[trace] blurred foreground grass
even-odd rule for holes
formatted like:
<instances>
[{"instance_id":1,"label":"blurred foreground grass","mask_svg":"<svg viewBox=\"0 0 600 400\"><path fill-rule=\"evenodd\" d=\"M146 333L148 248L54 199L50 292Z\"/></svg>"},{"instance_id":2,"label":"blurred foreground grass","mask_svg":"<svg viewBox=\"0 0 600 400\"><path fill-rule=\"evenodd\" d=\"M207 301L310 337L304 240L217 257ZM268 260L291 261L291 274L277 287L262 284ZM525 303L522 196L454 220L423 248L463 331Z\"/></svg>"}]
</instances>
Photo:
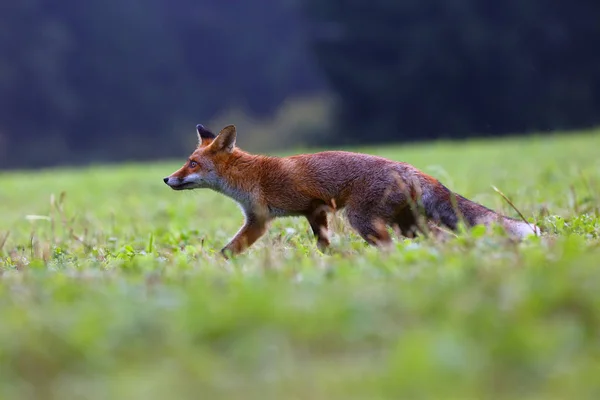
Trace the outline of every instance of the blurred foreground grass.
<instances>
[{"instance_id":1,"label":"blurred foreground grass","mask_svg":"<svg viewBox=\"0 0 600 400\"><path fill-rule=\"evenodd\" d=\"M547 233L517 245L499 234L473 230L443 243L423 239L398 241L394 252L385 255L367 246L337 217L333 225L333 255L319 254L303 219L276 220L269 233L241 257L226 263L217 252L239 228L243 217L232 201L210 191L172 192L161 179L180 166L187 154L174 162L0 174L0 399L129 399L190 398L299 399L478 398L576 399L600 397L600 159L600 134L590 133L501 140L358 149L411 163L437 177L453 190L513 217L515 213L491 188L492 184L506 194L529 219L537 221Z\"/></svg>"}]
</instances>

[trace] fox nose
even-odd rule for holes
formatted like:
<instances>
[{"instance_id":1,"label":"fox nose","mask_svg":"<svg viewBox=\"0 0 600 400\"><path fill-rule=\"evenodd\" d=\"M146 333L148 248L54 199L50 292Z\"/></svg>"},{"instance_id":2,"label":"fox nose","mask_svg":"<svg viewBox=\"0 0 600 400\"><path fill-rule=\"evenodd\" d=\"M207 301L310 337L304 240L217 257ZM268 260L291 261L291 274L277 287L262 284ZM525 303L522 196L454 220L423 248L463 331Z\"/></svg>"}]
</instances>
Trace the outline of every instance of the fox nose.
<instances>
[{"instance_id":1,"label":"fox nose","mask_svg":"<svg viewBox=\"0 0 600 400\"><path fill-rule=\"evenodd\" d=\"M168 185L169 177L165 177L163 180L166 185L167 183Z\"/></svg>"}]
</instances>

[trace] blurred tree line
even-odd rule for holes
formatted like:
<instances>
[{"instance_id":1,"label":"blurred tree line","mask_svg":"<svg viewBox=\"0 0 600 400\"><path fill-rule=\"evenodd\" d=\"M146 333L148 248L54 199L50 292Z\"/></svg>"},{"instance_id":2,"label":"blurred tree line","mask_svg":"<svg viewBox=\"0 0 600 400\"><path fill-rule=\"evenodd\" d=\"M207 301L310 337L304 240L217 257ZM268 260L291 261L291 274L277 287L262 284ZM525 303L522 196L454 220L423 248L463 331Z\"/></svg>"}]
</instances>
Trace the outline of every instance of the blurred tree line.
<instances>
[{"instance_id":1,"label":"blurred tree line","mask_svg":"<svg viewBox=\"0 0 600 400\"><path fill-rule=\"evenodd\" d=\"M312 22L313 48L319 63L339 100L337 114L338 130L347 141L386 141L501 134L589 127L600 123L600 0L561 1L545 0L306 0L306 8Z\"/></svg>"},{"instance_id":2,"label":"blurred tree line","mask_svg":"<svg viewBox=\"0 0 600 400\"><path fill-rule=\"evenodd\" d=\"M577 128L598 124L600 117L600 4L597 0L559 1L537 0L278 0L252 0L236 2L217 0L85 0L23 0L0 2L0 167L22 167L130 159L138 160L178 156L188 151L190 128L236 105L257 117L270 117L287 97L329 91L335 96L334 143L404 140L527 132L534 130Z\"/></svg>"}]
</instances>

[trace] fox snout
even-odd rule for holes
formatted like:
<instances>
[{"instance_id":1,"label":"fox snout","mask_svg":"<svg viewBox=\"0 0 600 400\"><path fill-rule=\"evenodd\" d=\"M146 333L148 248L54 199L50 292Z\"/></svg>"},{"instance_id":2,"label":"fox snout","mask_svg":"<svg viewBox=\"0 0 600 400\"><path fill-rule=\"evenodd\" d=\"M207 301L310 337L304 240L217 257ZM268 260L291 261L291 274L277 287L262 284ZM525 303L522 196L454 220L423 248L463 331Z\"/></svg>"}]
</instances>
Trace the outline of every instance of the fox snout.
<instances>
[{"instance_id":1,"label":"fox snout","mask_svg":"<svg viewBox=\"0 0 600 400\"><path fill-rule=\"evenodd\" d=\"M173 188L181 184L181 179L180 179L176 177L168 176L163 179L164 183Z\"/></svg>"},{"instance_id":2,"label":"fox snout","mask_svg":"<svg viewBox=\"0 0 600 400\"><path fill-rule=\"evenodd\" d=\"M176 176L179 174L174 174L170 176L163 179L166 184L174 190L187 190L196 189L202 187L202 181L201 177L197 174L192 174L182 177Z\"/></svg>"},{"instance_id":3,"label":"fox snout","mask_svg":"<svg viewBox=\"0 0 600 400\"><path fill-rule=\"evenodd\" d=\"M181 189L183 185L183 183L181 179L176 177L168 176L163 179L164 183L168 185L170 187L175 190Z\"/></svg>"}]
</instances>

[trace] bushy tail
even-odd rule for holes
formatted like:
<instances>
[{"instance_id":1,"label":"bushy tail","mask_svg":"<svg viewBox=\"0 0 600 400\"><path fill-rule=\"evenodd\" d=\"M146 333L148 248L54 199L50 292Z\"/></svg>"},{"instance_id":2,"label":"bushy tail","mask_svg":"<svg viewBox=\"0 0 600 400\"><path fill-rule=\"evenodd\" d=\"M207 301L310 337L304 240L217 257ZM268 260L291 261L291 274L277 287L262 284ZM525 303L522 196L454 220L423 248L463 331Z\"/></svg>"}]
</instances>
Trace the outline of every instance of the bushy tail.
<instances>
[{"instance_id":1,"label":"bushy tail","mask_svg":"<svg viewBox=\"0 0 600 400\"><path fill-rule=\"evenodd\" d=\"M455 230L462 219L467 226L472 226L480 224L487 225L498 223L502 225L510 235L519 238L523 238L530 235L539 235L540 231L539 227L521 220L514 219L497 213L484 206L481 205L452 192L438 181L436 185L431 185L423 191L422 198L422 203L427 217L439 223L446 225L450 229Z\"/></svg>"}]
</instances>

